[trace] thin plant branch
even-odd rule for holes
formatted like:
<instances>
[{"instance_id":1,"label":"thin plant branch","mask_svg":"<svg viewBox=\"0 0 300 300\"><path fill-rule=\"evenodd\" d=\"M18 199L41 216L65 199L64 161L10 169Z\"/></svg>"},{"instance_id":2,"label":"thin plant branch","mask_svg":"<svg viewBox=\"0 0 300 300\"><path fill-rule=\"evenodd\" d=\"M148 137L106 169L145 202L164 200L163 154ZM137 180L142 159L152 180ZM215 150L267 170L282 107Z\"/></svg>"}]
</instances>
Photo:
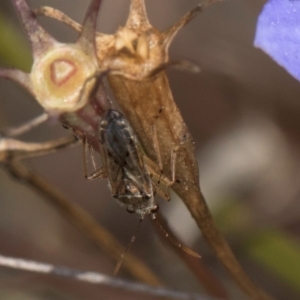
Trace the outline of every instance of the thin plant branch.
<instances>
[{"instance_id":1,"label":"thin plant branch","mask_svg":"<svg viewBox=\"0 0 300 300\"><path fill-rule=\"evenodd\" d=\"M71 136L69 137L65 137L50 141L41 143L25 142L11 138L0 138L0 163L5 163L9 161L13 161L27 159L27 158L40 156L56 152L56 151L78 145L80 143Z\"/></svg>"},{"instance_id":2,"label":"thin plant branch","mask_svg":"<svg viewBox=\"0 0 300 300\"><path fill-rule=\"evenodd\" d=\"M23 134L24 133L29 131L36 127L45 122L49 119L49 115L46 113L44 113L40 115L32 120L21 126L15 127L11 127L6 130L2 131L5 136L11 137L15 137Z\"/></svg>"},{"instance_id":3,"label":"thin plant branch","mask_svg":"<svg viewBox=\"0 0 300 300\"><path fill-rule=\"evenodd\" d=\"M195 259L189 255L181 249L173 244L168 242L166 238L161 234L160 235L159 230L153 221L153 226L158 233L159 238L164 245L172 249L181 259L186 265L194 274L201 284L206 292L213 297L225 299L229 299L229 295L226 289L219 278L214 275L205 265L205 262L201 259ZM159 221L168 232L169 235L173 237L173 239L180 241L168 224L168 222L162 214L158 213L157 218Z\"/></svg>"},{"instance_id":4,"label":"thin plant branch","mask_svg":"<svg viewBox=\"0 0 300 300\"><path fill-rule=\"evenodd\" d=\"M49 274L64 277L93 284L109 286L113 288L121 288L128 291L138 292L144 294L175 299L190 300L217 300L217 298L213 298L192 293L187 293L165 288L154 287L143 284L115 278L100 273L80 270L59 266L28 260L16 258L8 257L0 255L0 266L5 267L32 272L43 274Z\"/></svg>"},{"instance_id":5,"label":"thin plant branch","mask_svg":"<svg viewBox=\"0 0 300 300\"><path fill-rule=\"evenodd\" d=\"M117 262L125 247L119 243L114 236L102 227L84 210L78 205L67 200L63 194L52 186L39 175L31 171L22 162L11 162L4 165L11 174L22 182L27 184L34 190L43 196L59 211L70 221L70 223L78 228L108 255ZM141 261L131 254L129 252L123 262L123 266L137 279L145 283L156 286L163 284L152 271Z\"/></svg>"}]
</instances>

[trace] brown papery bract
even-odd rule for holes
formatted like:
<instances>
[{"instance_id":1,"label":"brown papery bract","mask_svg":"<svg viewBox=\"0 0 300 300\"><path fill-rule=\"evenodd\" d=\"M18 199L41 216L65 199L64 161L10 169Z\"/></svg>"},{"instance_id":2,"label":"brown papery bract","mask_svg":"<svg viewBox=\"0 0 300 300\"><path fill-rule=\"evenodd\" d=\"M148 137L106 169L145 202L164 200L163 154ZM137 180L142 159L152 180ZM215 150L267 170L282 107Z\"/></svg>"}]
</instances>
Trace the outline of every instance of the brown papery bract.
<instances>
[{"instance_id":1,"label":"brown papery bract","mask_svg":"<svg viewBox=\"0 0 300 300\"><path fill-rule=\"evenodd\" d=\"M198 164L195 157L193 140L174 101L165 72L160 72L149 79L134 80L125 78L127 74L136 74L140 73L134 69L132 73L125 68L123 76L109 75L109 80L117 100L123 112L131 123L137 134L145 152L152 159L158 161L158 149L160 155L164 174L171 178L171 156L172 150L179 145L175 167L176 180L172 186L173 189L183 201L196 221L204 236L228 271L234 279L252 299L272 299L255 286L245 273L232 252L227 242L216 226L200 189L199 182ZM157 32L149 23L144 8L144 0L132 0L131 11L126 26L120 30L122 32L128 30L132 31L136 36L131 45L145 43L144 39L147 38L148 51L139 52L137 47L135 53L130 52L130 47L119 49L120 56L126 57L126 52L129 61L128 66L144 58L145 52L150 62L144 64L155 68L159 67L155 62L167 63L168 57L166 52L170 42L180 28L190 20L201 7L186 15L179 23L163 33ZM156 130L158 148L155 147L154 130ZM151 63L151 51L156 61ZM161 53L161 60L154 56ZM143 62L140 69L143 70ZM150 51L150 43L152 46Z\"/></svg>"}]
</instances>

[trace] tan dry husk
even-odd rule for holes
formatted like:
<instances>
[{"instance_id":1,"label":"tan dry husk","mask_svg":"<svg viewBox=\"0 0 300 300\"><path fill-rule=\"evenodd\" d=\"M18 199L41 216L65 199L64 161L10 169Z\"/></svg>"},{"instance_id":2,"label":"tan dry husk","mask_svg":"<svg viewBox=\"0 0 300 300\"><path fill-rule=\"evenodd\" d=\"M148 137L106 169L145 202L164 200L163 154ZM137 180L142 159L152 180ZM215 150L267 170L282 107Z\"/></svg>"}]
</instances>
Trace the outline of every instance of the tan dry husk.
<instances>
[{"instance_id":1,"label":"tan dry husk","mask_svg":"<svg viewBox=\"0 0 300 300\"><path fill-rule=\"evenodd\" d=\"M167 49L172 39L181 27L195 15L195 10L168 31L161 33L156 30L148 23L143 0L133 0L129 17L123 31L127 29L133 31L137 36L132 42L132 46L139 43L138 39L148 37L148 56L146 60L137 50L134 54L129 48L119 50L124 66L123 75L109 75L109 82L120 107L136 132L145 152L152 160L157 161L158 157L152 129L156 130L157 134L158 148L160 153L164 175L171 177L171 155L172 149L181 144L176 161L176 180L172 186L173 189L183 201L200 228L204 236L230 274L234 279L252 299L272 299L253 284L236 259L227 242L216 226L200 189L199 180L198 166L194 151L194 144L191 136L174 101L165 72L160 72L149 79L143 78L145 66L153 66L154 69L159 67L159 63L168 63ZM136 70L139 60L141 60L140 67L140 73ZM131 79L130 76L140 74L140 78ZM160 52L161 58L156 57ZM96 44L100 45L100 38ZM133 63L133 70L129 69ZM129 53L126 58L125 52ZM151 55L152 51L155 55Z\"/></svg>"}]
</instances>

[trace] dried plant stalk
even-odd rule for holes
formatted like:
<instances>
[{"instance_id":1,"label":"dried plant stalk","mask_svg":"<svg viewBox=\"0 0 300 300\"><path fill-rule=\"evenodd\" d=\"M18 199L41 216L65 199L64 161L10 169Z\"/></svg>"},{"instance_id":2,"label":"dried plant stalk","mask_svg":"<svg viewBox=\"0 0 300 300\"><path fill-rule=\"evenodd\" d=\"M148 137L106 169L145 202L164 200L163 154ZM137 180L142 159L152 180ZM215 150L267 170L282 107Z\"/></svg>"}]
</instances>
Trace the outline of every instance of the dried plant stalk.
<instances>
[{"instance_id":1,"label":"dried plant stalk","mask_svg":"<svg viewBox=\"0 0 300 300\"><path fill-rule=\"evenodd\" d=\"M191 300L217 300L219 299L204 296L193 293L189 293L158 287L154 287L139 283L118 279L99 273L88 271L84 271L76 269L71 269L67 267L53 265L45 263L0 255L0 266L5 267L42 274L54 275L67 278L92 284L95 284L107 286L114 288L123 289L126 291L131 291L137 293L141 293L147 296L160 297L158 298L167 297L168 299Z\"/></svg>"},{"instance_id":2,"label":"dried plant stalk","mask_svg":"<svg viewBox=\"0 0 300 300\"><path fill-rule=\"evenodd\" d=\"M206 263L200 259L195 260L195 259L181 250L181 249L170 243L167 243L167 241L161 234L157 234L163 244L172 248L173 251L177 254L193 273L203 287L207 294L211 296L219 299L228 300L230 299L229 294L224 285L218 277L210 271L208 267L204 264ZM162 225L175 240L179 240L177 236L168 225L167 219L161 214L157 214L157 218ZM156 226L154 226L157 232L161 230Z\"/></svg>"},{"instance_id":3,"label":"dried plant stalk","mask_svg":"<svg viewBox=\"0 0 300 300\"><path fill-rule=\"evenodd\" d=\"M17 160L20 160L32 157L40 156L58 151L58 150L66 148L78 144L78 142L72 137L67 137L59 139L41 143L36 143L24 142L11 138L0 138L0 163L4 163Z\"/></svg>"},{"instance_id":4,"label":"dried plant stalk","mask_svg":"<svg viewBox=\"0 0 300 300\"><path fill-rule=\"evenodd\" d=\"M32 188L44 197L59 211L75 226L83 232L110 257L116 261L118 261L124 248L117 240L85 211L79 206L69 201L57 190L46 181L39 175L30 171L25 165L20 162L14 162L12 163L6 163L5 165L8 171L17 178L21 179L21 182L28 184ZM141 261L131 254L129 253L124 260L123 265L133 277L143 282L154 286L158 286L162 285L161 280Z\"/></svg>"}]
</instances>

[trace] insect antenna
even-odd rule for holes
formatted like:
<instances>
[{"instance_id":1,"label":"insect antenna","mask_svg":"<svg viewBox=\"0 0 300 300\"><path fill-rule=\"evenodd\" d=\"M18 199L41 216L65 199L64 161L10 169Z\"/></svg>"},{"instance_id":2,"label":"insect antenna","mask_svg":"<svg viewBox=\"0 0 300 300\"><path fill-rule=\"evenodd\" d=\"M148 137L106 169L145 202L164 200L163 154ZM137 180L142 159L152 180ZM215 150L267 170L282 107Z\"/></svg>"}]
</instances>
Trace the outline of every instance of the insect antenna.
<instances>
[{"instance_id":1,"label":"insect antenna","mask_svg":"<svg viewBox=\"0 0 300 300\"><path fill-rule=\"evenodd\" d=\"M170 235L166 230L160 223L157 219L156 214L153 213L152 215L152 219L159 229L168 240L177 247L189 255L196 258L201 258L201 256L197 253L189 248L183 245Z\"/></svg>"},{"instance_id":2,"label":"insect antenna","mask_svg":"<svg viewBox=\"0 0 300 300\"><path fill-rule=\"evenodd\" d=\"M122 264L123 260L125 257L125 256L130 249L134 242L135 242L137 234L139 230L141 224L143 220L143 216L141 216L139 220L138 226L137 227L129 243L124 251L121 256L114 270L114 276L116 276L118 272L119 271Z\"/></svg>"}]
</instances>

